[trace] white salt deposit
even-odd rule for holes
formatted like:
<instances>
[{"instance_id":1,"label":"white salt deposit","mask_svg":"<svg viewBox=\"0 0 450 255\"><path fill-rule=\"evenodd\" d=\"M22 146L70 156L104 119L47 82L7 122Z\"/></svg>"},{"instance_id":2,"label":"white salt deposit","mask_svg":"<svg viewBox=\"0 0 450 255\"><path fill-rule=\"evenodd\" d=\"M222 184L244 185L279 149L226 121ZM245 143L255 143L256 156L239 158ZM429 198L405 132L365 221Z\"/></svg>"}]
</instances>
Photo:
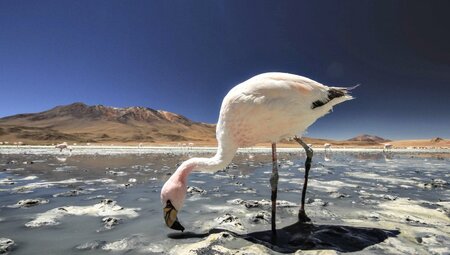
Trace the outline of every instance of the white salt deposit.
<instances>
[{"instance_id":1,"label":"white salt deposit","mask_svg":"<svg viewBox=\"0 0 450 255\"><path fill-rule=\"evenodd\" d=\"M12 251L11 250L15 244L15 243L12 239L0 237L0 254L6 253L10 251Z\"/></svg>"},{"instance_id":2,"label":"white salt deposit","mask_svg":"<svg viewBox=\"0 0 450 255\"><path fill-rule=\"evenodd\" d=\"M46 212L37 215L35 219L25 224L25 226L33 228L36 227L58 225L60 220L65 216L70 215L74 215L79 216L84 215L101 217L112 216L122 216L130 218L134 218L140 215L136 212L141 208L124 208L118 205L115 201L108 199L103 199L100 203L89 206L66 206L52 209Z\"/></svg>"},{"instance_id":3,"label":"white salt deposit","mask_svg":"<svg viewBox=\"0 0 450 255\"><path fill-rule=\"evenodd\" d=\"M182 154L186 153L186 148L169 146L148 146L140 148L133 146L101 146L97 145L93 146L72 146L72 152L66 151L62 153L52 146L35 146L31 145L21 146L8 146L2 145L0 148L2 154L29 154L40 155L44 154L51 155L57 155L60 159L67 158L63 155L84 155L88 154L93 155L111 155L124 154L169 153ZM407 153L422 152L445 153L450 152L450 149L442 148L437 148L435 149L392 149L392 153ZM333 152L363 152L367 153L372 152L382 152L383 148L334 148ZM252 147L250 148L242 148L238 150L238 153L270 153L272 148L260 147ZM216 152L217 148L215 147L193 147L189 149L189 153L208 152ZM304 153L304 149L297 147L299 148L277 148L278 152ZM314 152L324 152L324 148L315 148Z\"/></svg>"}]
</instances>

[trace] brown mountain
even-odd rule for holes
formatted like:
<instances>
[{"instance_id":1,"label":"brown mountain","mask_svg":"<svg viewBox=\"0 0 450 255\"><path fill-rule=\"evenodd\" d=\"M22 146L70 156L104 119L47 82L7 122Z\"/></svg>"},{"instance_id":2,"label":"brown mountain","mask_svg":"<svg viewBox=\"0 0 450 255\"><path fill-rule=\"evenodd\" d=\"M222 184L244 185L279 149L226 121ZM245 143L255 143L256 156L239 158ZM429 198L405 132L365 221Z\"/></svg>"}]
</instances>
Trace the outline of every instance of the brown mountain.
<instances>
[{"instance_id":1,"label":"brown mountain","mask_svg":"<svg viewBox=\"0 0 450 255\"><path fill-rule=\"evenodd\" d=\"M215 125L202 123L193 121L181 115L161 110L156 110L143 107L136 107L118 108L99 105L89 106L82 103L74 103L69 105L59 106L44 112L17 115L0 118L0 142L8 141L10 145L20 141L26 144L51 144L65 141L69 143L131 144L143 143L172 144L193 142L197 145L215 145ZM364 134L344 141L304 137L305 141L319 147L326 143L330 143L334 146L349 147L361 146L378 147L389 140L376 136ZM449 146L449 141L441 138L435 138L431 140L392 141L395 147L418 146ZM282 141L283 146L299 147L295 142ZM268 145L264 143L259 145Z\"/></svg>"},{"instance_id":2,"label":"brown mountain","mask_svg":"<svg viewBox=\"0 0 450 255\"><path fill-rule=\"evenodd\" d=\"M74 103L69 105L59 106L44 112L14 115L0 119L0 141L22 141L28 143L36 143L43 144L54 143L63 141L72 142L108 143L117 142L122 143L133 142L177 142L188 141L209 142L215 140L215 125L208 124L192 121L185 117L174 113L142 107L117 108L100 105L89 106L83 103Z\"/></svg>"},{"instance_id":3,"label":"brown mountain","mask_svg":"<svg viewBox=\"0 0 450 255\"><path fill-rule=\"evenodd\" d=\"M357 136L353 138L346 140L349 141L353 141L373 143L376 144L391 141L377 136L365 134L363 134L358 136Z\"/></svg>"},{"instance_id":4,"label":"brown mountain","mask_svg":"<svg viewBox=\"0 0 450 255\"><path fill-rule=\"evenodd\" d=\"M438 143L444 141L444 139L439 137L435 137L431 139L431 142L434 143Z\"/></svg>"}]
</instances>

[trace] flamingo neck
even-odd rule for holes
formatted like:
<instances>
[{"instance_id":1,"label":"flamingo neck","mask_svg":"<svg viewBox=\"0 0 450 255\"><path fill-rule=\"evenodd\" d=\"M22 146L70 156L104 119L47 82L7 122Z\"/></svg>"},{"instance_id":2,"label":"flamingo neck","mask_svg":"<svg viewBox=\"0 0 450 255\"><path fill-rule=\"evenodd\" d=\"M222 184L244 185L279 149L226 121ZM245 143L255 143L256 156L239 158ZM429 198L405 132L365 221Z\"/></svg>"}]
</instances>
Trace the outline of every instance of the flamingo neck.
<instances>
[{"instance_id":1,"label":"flamingo neck","mask_svg":"<svg viewBox=\"0 0 450 255\"><path fill-rule=\"evenodd\" d=\"M193 171L211 172L211 173L222 169L226 167L232 160L238 148L229 148L225 149L219 146L217 152L214 157L208 158L192 158L182 163L178 168L174 174L178 179L180 181L186 185L189 174Z\"/></svg>"}]
</instances>

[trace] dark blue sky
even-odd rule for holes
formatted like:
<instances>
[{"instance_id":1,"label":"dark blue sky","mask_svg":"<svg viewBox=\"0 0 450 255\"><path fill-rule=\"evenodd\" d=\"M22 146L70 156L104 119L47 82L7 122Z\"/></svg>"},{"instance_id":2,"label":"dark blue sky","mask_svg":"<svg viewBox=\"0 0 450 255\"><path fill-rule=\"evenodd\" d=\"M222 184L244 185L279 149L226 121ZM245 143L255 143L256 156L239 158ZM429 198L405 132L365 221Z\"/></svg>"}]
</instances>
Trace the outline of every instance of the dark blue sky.
<instances>
[{"instance_id":1,"label":"dark blue sky","mask_svg":"<svg viewBox=\"0 0 450 255\"><path fill-rule=\"evenodd\" d=\"M269 71L282 71L303 75L328 85L347 86L362 84L354 93L357 99L337 106L332 114L325 116L309 128L308 137L348 138L365 132L393 139L412 138L450 137L450 8L449 1L212 1L61 1L41 1L1 0L0 5L0 116L45 110L55 106L80 101L89 104L102 104L112 106L145 106L179 113L197 121L216 123L222 98L234 85L256 74Z\"/></svg>"}]
</instances>

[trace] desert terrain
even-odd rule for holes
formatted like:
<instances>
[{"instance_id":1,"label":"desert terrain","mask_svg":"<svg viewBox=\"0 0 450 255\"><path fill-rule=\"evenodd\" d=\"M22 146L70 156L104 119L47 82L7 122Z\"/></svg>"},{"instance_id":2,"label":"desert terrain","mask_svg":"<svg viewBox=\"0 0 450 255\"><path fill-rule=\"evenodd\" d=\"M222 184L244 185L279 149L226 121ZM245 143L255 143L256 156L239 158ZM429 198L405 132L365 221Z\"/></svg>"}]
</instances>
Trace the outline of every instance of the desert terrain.
<instances>
[{"instance_id":1,"label":"desert terrain","mask_svg":"<svg viewBox=\"0 0 450 255\"><path fill-rule=\"evenodd\" d=\"M144 146L190 146L216 146L215 131L215 124L196 122L178 114L162 110L156 110L144 107L134 107L120 108L97 105L90 106L83 103L74 103L68 105L58 106L43 112L16 115L0 118L0 145L52 145L65 142L71 145L88 145L109 146L113 145ZM393 141L373 135L362 134L345 140L338 140L304 137L305 141L315 147L322 147L326 142L337 148L359 147L366 148L383 148L384 144L389 143L395 148L450 148L450 140L437 137L412 140L397 140ZM278 147L297 147L297 143L290 141L281 141ZM255 146L270 146L267 144L259 144Z\"/></svg>"}]
</instances>

